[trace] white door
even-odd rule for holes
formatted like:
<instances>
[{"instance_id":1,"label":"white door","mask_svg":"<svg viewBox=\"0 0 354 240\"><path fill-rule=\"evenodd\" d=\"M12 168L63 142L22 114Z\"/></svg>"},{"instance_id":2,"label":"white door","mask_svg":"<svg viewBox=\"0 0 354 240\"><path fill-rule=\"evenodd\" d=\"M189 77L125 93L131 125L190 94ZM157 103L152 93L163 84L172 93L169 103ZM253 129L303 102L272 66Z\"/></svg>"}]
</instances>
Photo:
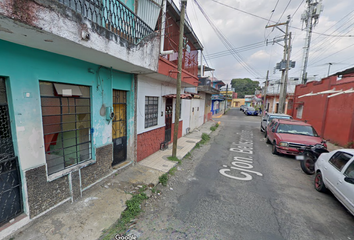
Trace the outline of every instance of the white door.
<instances>
[{"instance_id":1,"label":"white door","mask_svg":"<svg viewBox=\"0 0 354 240\"><path fill-rule=\"evenodd\" d=\"M324 166L324 175L326 179L328 184L327 185L331 190L334 195L342 202L346 201L340 189L344 180L343 169L344 171L346 165L353 156L350 154L341 151L337 151Z\"/></svg>"},{"instance_id":2,"label":"white door","mask_svg":"<svg viewBox=\"0 0 354 240\"><path fill-rule=\"evenodd\" d=\"M342 171L342 175L341 176L338 180L338 190L341 195L341 199L345 200L341 202L346 206L353 214L354 212L354 183L343 180L347 177L352 178L354 179L354 158L352 158L345 166Z\"/></svg>"}]
</instances>

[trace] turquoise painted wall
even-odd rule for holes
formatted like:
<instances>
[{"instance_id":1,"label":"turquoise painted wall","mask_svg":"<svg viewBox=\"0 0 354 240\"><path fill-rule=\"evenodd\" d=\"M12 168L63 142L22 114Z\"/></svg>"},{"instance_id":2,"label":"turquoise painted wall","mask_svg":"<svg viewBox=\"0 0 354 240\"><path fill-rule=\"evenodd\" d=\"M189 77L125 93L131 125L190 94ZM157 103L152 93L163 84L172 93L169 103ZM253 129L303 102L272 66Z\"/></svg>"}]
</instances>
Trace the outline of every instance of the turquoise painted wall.
<instances>
[{"instance_id":1,"label":"turquoise painted wall","mask_svg":"<svg viewBox=\"0 0 354 240\"><path fill-rule=\"evenodd\" d=\"M7 88L10 110L10 115L12 122L12 129L16 154L18 155L22 170L28 169L43 165L45 163L43 134L40 102L39 81L46 81L91 86L91 109L92 121L91 125L94 130L92 138L93 148L98 147L108 144L112 142L111 136L112 132L111 123L108 124L105 117L100 115L101 105L112 106L112 87L116 89L128 91L127 124L128 140L134 134L131 129L134 129L134 94L133 75L97 66L97 65L72 58L35 49L0 40L0 50L1 54L0 63L0 76L7 78ZM93 158L95 158L93 151Z\"/></svg>"},{"instance_id":2,"label":"turquoise painted wall","mask_svg":"<svg viewBox=\"0 0 354 240\"><path fill-rule=\"evenodd\" d=\"M128 8L134 12L135 12L135 0L126 0L122 1Z\"/></svg>"}]
</instances>

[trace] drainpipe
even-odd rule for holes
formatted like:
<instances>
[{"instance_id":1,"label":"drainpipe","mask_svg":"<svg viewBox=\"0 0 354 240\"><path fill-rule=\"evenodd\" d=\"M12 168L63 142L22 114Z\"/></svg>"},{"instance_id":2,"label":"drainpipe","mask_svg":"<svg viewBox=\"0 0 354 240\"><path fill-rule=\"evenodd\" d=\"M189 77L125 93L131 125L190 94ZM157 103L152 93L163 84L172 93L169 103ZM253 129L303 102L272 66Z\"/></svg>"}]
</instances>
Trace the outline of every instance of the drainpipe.
<instances>
[{"instance_id":1,"label":"drainpipe","mask_svg":"<svg viewBox=\"0 0 354 240\"><path fill-rule=\"evenodd\" d=\"M201 56L200 60L201 64L201 71L200 75L202 78L204 74L203 73L203 69L204 71L203 67L202 56L202 50L199 52L201 52Z\"/></svg>"},{"instance_id":2,"label":"drainpipe","mask_svg":"<svg viewBox=\"0 0 354 240\"><path fill-rule=\"evenodd\" d=\"M163 12L162 11L161 31L160 48L160 54L162 55L166 55L174 53L174 52L175 51L171 50L164 51L164 40L165 36L166 20L166 14L167 0L163 0L163 8L162 6Z\"/></svg>"}]
</instances>

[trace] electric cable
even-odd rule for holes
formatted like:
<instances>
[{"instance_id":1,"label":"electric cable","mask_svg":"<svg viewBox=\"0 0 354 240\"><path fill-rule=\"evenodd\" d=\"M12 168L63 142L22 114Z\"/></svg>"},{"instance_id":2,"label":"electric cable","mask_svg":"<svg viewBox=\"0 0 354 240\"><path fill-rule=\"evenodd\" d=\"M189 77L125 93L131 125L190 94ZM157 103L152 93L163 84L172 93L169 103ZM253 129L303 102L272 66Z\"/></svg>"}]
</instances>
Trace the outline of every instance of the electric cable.
<instances>
[{"instance_id":1,"label":"electric cable","mask_svg":"<svg viewBox=\"0 0 354 240\"><path fill-rule=\"evenodd\" d=\"M257 76L261 76L261 75L246 63L242 58L236 51L232 51L233 47L232 46L224 36L216 27L208 16L200 5L197 0L194 0L197 5L199 9L203 15L215 32L226 48L233 53L232 56L240 63L242 67L252 75Z\"/></svg>"}]
</instances>

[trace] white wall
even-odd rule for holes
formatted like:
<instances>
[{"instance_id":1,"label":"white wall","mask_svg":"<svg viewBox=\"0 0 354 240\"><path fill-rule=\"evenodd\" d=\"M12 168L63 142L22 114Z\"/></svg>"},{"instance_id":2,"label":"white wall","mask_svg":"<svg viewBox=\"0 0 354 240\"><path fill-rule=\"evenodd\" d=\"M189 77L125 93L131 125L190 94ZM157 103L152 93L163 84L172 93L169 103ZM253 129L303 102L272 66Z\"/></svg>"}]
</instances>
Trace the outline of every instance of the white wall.
<instances>
[{"instance_id":1,"label":"white wall","mask_svg":"<svg viewBox=\"0 0 354 240\"><path fill-rule=\"evenodd\" d=\"M190 129L190 112L192 100L184 99L182 101L182 108L181 117L183 121L183 127L182 134L183 136L187 134L190 130L187 133L187 131L188 127Z\"/></svg>"},{"instance_id":2,"label":"white wall","mask_svg":"<svg viewBox=\"0 0 354 240\"><path fill-rule=\"evenodd\" d=\"M191 101L190 120L190 131L202 125L204 121L205 102L205 93L201 93L199 94L201 98L202 99L192 99Z\"/></svg>"},{"instance_id":3,"label":"white wall","mask_svg":"<svg viewBox=\"0 0 354 240\"><path fill-rule=\"evenodd\" d=\"M165 110L166 98L161 97L168 94L176 94L176 87L175 85L163 82L141 75L138 76L137 93L137 135L145 132L165 126ZM145 128L144 124L145 118L145 96L159 97L158 116L158 123L156 126ZM187 100L183 99L181 103L182 104L181 111L181 115L180 120L183 120L183 126L182 135L186 135L186 128L189 127L189 112L190 106ZM175 114L175 109L176 99L173 99L173 116L172 121L174 124ZM161 112L163 113L161 117ZM180 91L183 93L183 90Z\"/></svg>"}]
</instances>

